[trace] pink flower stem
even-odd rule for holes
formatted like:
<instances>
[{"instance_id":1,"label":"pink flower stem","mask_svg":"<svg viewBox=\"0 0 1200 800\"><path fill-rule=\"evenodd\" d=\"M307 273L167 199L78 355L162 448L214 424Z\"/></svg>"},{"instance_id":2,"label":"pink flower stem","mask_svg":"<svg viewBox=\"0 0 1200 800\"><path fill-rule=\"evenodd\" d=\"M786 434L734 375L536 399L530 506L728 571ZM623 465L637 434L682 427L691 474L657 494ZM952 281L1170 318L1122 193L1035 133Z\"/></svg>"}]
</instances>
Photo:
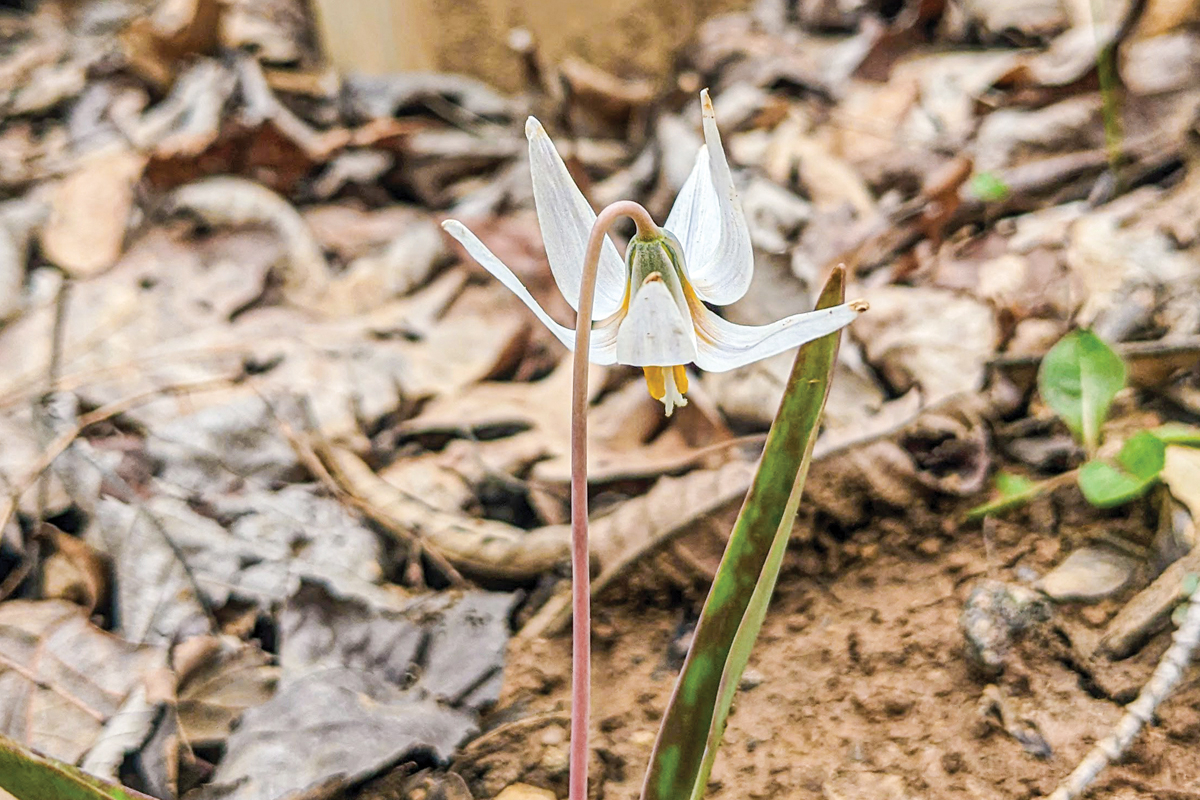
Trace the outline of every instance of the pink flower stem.
<instances>
[{"instance_id":1,"label":"pink flower stem","mask_svg":"<svg viewBox=\"0 0 1200 800\"><path fill-rule=\"evenodd\" d=\"M592 313L600 253L608 230L618 217L629 216L636 223L638 237L654 238L662 234L648 213L638 202L618 201L601 210L591 230L584 259L576 325L573 370L571 457L572 548L571 552L573 629L569 800L586 800L589 751L590 699L590 562L588 544L587 437L588 372Z\"/></svg>"}]
</instances>

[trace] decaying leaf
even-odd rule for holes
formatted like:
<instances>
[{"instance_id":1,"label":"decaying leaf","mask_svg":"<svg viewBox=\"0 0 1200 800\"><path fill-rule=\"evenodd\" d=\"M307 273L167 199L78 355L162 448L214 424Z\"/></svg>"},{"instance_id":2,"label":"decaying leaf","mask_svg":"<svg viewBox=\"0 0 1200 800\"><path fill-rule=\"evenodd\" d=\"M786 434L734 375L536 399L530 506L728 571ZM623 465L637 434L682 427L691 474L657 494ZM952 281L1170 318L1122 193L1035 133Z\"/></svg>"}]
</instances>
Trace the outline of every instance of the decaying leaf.
<instances>
[{"instance_id":1,"label":"decaying leaf","mask_svg":"<svg viewBox=\"0 0 1200 800\"><path fill-rule=\"evenodd\" d=\"M331 471L348 494L362 501L364 513L390 530L397 530L407 537L426 539L456 567L465 572L491 578L526 579L553 569L567 558L569 550L569 531L561 527L545 528L530 532L501 522L440 512L382 479L352 453L343 449L336 449L329 453Z\"/></svg>"},{"instance_id":2,"label":"decaying leaf","mask_svg":"<svg viewBox=\"0 0 1200 800\"><path fill-rule=\"evenodd\" d=\"M1165 463L1160 476L1173 496L1187 507L1195 524L1200 525L1200 448L1174 445L1166 447Z\"/></svg>"},{"instance_id":3,"label":"decaying leaf","mask_svg":"<svg viewBox=\"0 0 1200 800\"><path fill-rule=\"evenodd\" d=\"M330 282L326 260L306 223L290 204L274 193L259 184L244 179L228 177L207 179L179 189L172 195L171 206L175 211L194 213L206 224L216 226L263 226L275 233L286 246L285 261L280 265L285 295L302 307L319 308L319 301Z\"/></svg>"},{"instance_id":4,"label":"decaying leaf","mask_svg":"<svg viewBox=\"0 0 1200 800\"><path fill-rule=\"evenodd\" d=\"M406 757L420 753L444 762L460 742L476 728L472 714L439 705L435 700L416 697L369 673L335 667L302 674L284 683L271 701L247 711L228 741L227 754L215 771L212 783L192 795L202 800L274 800L307 790L347 787ZM322 757L312 758L311 753L319 751Z\"/></svg>"},{"instance_id":5,"label":"decaying leaf","mask_svg":"<svg viewBox=\"0 0 1200 800\"><path fill-rule=\"evenodd\" d=\"M243 712L264 703L272 697L280 676L280 668L272 663L272 659L255 645L237 641L229 637L199 636L184 641L172 649L171 660L179 680L177 692L177 711L181 730L187 742L194 747L222 744Z\"/></svg>"},{"instance_id":6,"label":"decaying leaf","mask_svg":"<svg viewBox=\"0 0 1200 800\"><path fill-rule=\"evenodd\" d=\"M120 631L131 641L167 643L180 637L214 632L214 612L235 599L268 607L290 595L304 575L368 593L381 578L379 539L372 532L358 525L336 502L318 497L302 486L292 485L277 493L258 492L222 497L209 516L202 516L180 500L161 496L133 506L108 497L100 503L94 543L114 560L117 583L116 612ZM227 520L228 529L216 519Z\"/></svg>"},{"instance_id":7,"label":"decaying leaf","mask_svg":"<svg viewBox=\"0 0 1200 800\"><path fill-rule=\"evenodd\" d=\"M855 325L854 336L862 342L867 359L879 368L893 390L901 393L914 386L921 389L923 401L928 404L957 393L974 391L981 385L986 364L995 350L998 331L990 308L969 296L931 288L891 286L870 291L871 312Z\"/></svg>"},{"instance_id":8,"label":"decaying leaf","mask_svg":"<svg viewBox=\"0 0 1200 800\"><path fill-rule=\"evenodd\" d=\"M134 187L141 175L147 159L140 154L128 151L96 154L55 189L50 216L41 235L41 245L48 259L76 277L89 277L113 265L121 253L133 201Z\"/></svg>"},{"instance_id":9,"label":"decaying leaf","mask_svg":"<svg viewBox=\"0 0 1200 800\"><path fill-rule=\"evenodd\" d=\"M136 645L93 627L79 607L60 600L42 602L8 601L0 606L0 732L41 752L73 764L93 746L102 729L149 672L164 663L162 650Z\"/></svg>"}]
</instances>

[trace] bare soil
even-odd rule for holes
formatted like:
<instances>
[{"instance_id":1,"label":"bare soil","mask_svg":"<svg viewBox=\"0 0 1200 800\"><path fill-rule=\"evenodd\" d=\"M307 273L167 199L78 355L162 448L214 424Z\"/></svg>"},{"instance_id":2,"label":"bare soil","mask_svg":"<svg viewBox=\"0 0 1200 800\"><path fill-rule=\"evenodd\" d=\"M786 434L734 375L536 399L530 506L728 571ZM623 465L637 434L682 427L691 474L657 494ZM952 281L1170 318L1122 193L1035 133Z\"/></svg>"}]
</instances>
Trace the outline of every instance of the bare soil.
<instances>
[{"instance_id":1,"label":"bare soil","mask_svg":"<svg viewBox=\"0 0 1200 800\"><path fill-rule=\"evenodd\" d=\"M1162 633L1137 655L1122 662L1088 659L1089 643L1138 586L1096 605L1059 604L1049 621L1030 629L1011 649L1002 675L988 677L971 665L959 619L971 589L982 579L1024 582L1059 563L1070 544L1033 531L1034 512L1025 522L989 526L987 539L977 525L939 536L913 533L848 548L857 554L835 575L805 575L805 544L793 548L732 717L707 795L712 798L821 798L832 800L999 798L1032 798L1048 794L1120 717L1122 704L1133 699L1170 642ZM597 609L595 652L593 798L634 799L698 606L680 595L639 589ZM503 698L491 731L467 747L455 766L477 797L490 797L516 780L548 788L565 797L569 641L563 638L513 642ZM1158 722L1145 731L1123 762L1107 769L1089 798L1200 798L1200 680L1193 676L1161 707ZM1137 527L1137 515L1104 522L1106 528Z\"/></svg>"}]
</instances>

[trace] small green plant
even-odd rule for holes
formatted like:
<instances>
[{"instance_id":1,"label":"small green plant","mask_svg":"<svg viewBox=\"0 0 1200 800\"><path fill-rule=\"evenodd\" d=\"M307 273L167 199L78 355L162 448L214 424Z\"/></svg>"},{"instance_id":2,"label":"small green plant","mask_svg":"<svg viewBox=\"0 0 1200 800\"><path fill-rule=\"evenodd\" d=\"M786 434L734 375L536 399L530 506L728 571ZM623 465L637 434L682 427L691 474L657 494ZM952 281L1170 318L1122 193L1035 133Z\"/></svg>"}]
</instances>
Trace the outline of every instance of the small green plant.
<instances>
[{"instance_id":1,"label":"small green plant","mask_svg":"<svg viewBox=\"0 0 1200 800\"><path fill-rule=\"evenodd\" d=\"M999 202L1007 199L1010 193L1010 189L1006 182L996 173L991 171L976 172L971 178L968 185L970 193L980 200L986 202Z\"/></svg>"},{"instance_id":2,"label":"small green plant","mask_svg":"<svg viewBox=\"0 0 1200 800\"><path fill-rule=\"evenodd\" d=\"M1106 343L1089 330L1081 329L1067 334L1044 357L1037 378L1038 390L1043 400L1063 421L1083 447L1088 459L1081 467L1043 481L1034 481L1022 476L1001 472L995 478L996 498L969 511L968 518L973 519L1023 505L1032 499L1069 482L1076 482L1087 501L1098 508L1114 507L1139 497L1157 482L1166 462L1166 449L1169 445L1200 446L1200 429L1179 425L1167 425L1137 432L1127 439L1112 461L1098 457L1102 428L1116 395L1125 385L1127 374L1124 362Z\"/></svg>"}]
</instances>

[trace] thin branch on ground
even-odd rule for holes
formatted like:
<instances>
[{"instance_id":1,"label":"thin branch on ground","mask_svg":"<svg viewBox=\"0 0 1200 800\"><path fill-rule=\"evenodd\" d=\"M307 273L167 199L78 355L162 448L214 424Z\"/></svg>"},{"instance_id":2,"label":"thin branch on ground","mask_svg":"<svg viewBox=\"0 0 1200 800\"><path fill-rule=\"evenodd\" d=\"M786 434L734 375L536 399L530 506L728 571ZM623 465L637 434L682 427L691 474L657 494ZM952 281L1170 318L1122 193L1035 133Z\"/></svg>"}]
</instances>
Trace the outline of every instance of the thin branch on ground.
<instances>
[{"instance_id":1,"label":"thin branch on ground","mask_svg":"<svg viewBox=\"0 0 1200 800\"><path fill-rule=\"evenodd\" d=\"M1126 712L1109 735L1102 739L1050 796L1047 800L1073 800L1084 793L1107 765L1121 758L1136 738L1145 724L1151 720L1157 708L1175 688L1192 659L1193 652L1200 641L1200 591L1194 591L1189 598L1185 617L1173 636L1173 643L1161 659L1153 674L1136 699L1126 707Z\"/></svg>"}]
</instances>

